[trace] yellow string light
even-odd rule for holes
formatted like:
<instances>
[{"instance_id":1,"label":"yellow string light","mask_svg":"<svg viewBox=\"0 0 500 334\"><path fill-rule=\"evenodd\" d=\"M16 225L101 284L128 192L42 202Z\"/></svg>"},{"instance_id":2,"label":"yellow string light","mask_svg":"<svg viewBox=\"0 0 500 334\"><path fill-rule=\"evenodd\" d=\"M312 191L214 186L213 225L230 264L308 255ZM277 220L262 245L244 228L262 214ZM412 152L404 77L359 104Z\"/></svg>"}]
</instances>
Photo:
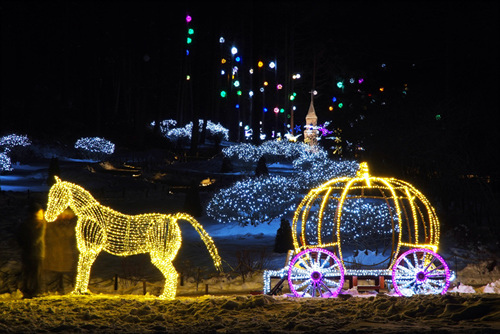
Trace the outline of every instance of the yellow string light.
<instances>
[{"instance_id":1,"label":"yellow string light","mask_svg":"<svg viewBox=\"0 0 500 334\"><path fill-rule=\"evenodd\" d=\"M386 178L370 176L367 162L362 162L355 178L343 177L333 179L316 188L312 189L303 199L294 213L292 229L294 249L296 254L305 249L321 247L336 247L339 258L343 264L341 234L343 208L346 200L362 198L380 199L385 201L390 209L397 217L397 225L393 220L391 224L393 232L393 242L391 254L391 259L389 267L393 266L400 252L402 247L410 248L425 248L436 252L438 247L440 230L439 223L435 210L425 196L409 183L393 178ZM322 240L322 234L323 222L328 201L336 204L333 229L336 231L332 235L333 240ZM308 242L306 225L309 223L316 223L317 233L317 242ZM310 214L313 210L317 210L317 222L311 222ZM394 238L397 232L397 239ZM300 233L300 238L296 235Z\"/></svg>"},{"instance_id":2,"label":"yellow string light","mask_svg":"<svg viewBox=\"0 0 500 334\"><path fill-rule=\"evenodd\" d=\"M161 214L155 213L135 215L127 215L100 204L90 193L80 186L66 181L62 181L56 176L56 183L50 188L47 207L45 214L46 221L53 222L66 208L70 207L78 218L76 229L77 246L79 251L79 256L75 288L72 293L77 294L87 293L91 267L100 252L105 251L116 256L127 256L145 253L149 253L153 264L159 269L165 278L164 291L159 297L165 299L174 299L176 295L177 279L178 275L172 263L175 258L182 243L182 239L178 221L183 220L188 221L196 230L205 244L212 258L217 269L221 271L221 259L211 237L206 232L201 225L191 216L185 213L169 214Z\"/></svg>"}]
</instances>

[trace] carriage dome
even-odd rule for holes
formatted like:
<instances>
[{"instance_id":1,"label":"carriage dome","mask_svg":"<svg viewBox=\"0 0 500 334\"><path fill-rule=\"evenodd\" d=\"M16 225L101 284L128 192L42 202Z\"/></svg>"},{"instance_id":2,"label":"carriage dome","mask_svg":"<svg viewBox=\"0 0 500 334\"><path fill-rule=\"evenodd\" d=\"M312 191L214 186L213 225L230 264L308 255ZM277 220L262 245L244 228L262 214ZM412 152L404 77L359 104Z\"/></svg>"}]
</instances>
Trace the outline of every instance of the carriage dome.
<instances>
[{"instance_id":1,"label":"carriage dome","mask_svg":"<svg viewBox=\"0 0 500 334\"><path fill-rule=\"evenodd\" d=\"M439 222L434 209L424 195L409 183L394 178L378 177L370 175L367 163L362 162L355 177L341 177L330 180L319 186L310 190L296 209L293 219L292 232L295 251L318 247L330 249L335 252L346 268L358 268L362 269L377 268L390 268L394 263L401 252L416 248L425 248L436 252L439 241Z\"/></svg>"}]
</instances>

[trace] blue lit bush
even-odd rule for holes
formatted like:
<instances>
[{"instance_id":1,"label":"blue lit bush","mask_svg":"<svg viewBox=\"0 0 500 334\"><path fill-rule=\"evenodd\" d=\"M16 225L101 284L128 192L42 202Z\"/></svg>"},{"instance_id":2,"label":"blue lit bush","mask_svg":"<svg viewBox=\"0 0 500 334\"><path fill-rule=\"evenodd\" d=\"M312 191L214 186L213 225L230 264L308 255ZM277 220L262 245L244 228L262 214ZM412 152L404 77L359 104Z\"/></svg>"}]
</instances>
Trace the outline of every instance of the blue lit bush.
<instances>
[{"instance_id":1,"label":"blue lit bush","mask_svg":"<svg viewBox=\"0 0 500 334\"><path fill-rule=\"evenodd\" d=\"M84 137L77 140L74 146L81 153L84 158L92 160L96 160L100 161L106 158L110 155L114 153L115 148L115 144L103 138L97 137Z\"/></svg>"},{"instance_id":2,"label":"blue lit bush","mask_svg":"<svg viewBox=\"0 0 500 334\"><path fill-rule=\"evenodd\" d=\"M312 188L321 184L330 179L343 176L354 176L358 169L358 161L334 161L327 158L323 160L318 159L306 169L297 169L289 176L274 176L254 178L249 178L243 181L237 182L228 188L221 190L213 196L208 205L206 211L208 215L219 222L226 223L237 223L244 226L249 225L256 225L280 218L296 208L305 192Z\"/></svg>"},{"instance_id":3,"label":"blue lit bush","mask_svg":"<svg viewBox=\"0 0 500 334\"><path fill-rule=\"evenodd\" d=\"M251 162L253 163L258 161L262 155L261 151L255 145L248 143L241 143L239 144L230 146L223 149L222 151L224 155L229 158L234 158L238 160L241 160L245 162Z\"/></svg>"},{"instance_id":4,"label":"blue lit bush","mask_svg":"<svg viewBox=\"0 0 500 334\"><path fill-rule=\"evenodd\" d=\"M183 127L177 127L177 121L171 119L160 121L160 131L164 137L165 137L170 141L178 145L186 145L190 142L192 134L193 123L191 122L187 124ZM216 124L209 120L207 120L206 132L207 138L218 142L229 139L229 130L225 128L219 123ZM201 133L203 128L204 120L200 119L198 124L199 126L199 132ZM153 126L156 124L152 121L151 126Z\"/></svg>"},{"instance_id":5,"label":"blue lit bush","mask_svg":"<svg viewBox=\"0 0 500 334\"><path fill-rule=\"evenodd\" d=\"M165 136L166 136L169 130L173 128L177 125L177 121L172 119L168 119L159 122L159 129L162 135ZM154 121L150 123L151 127L154 127L156 125L155 121Z\"/></svg>"},{"instance_id":6,"label":"blue lit bush","mask_svg":"<svg viewBox=\"0 0 500 334\"><path fill-rule=\"evenodd\" d=\"M325 182L331 179L344 176L354 177L359 168L359 162L352 160L332 160L328 158L323 159L314 159L311 161L307 161L303 160L299 163L294 163L296 170L296 172L293 177L299 189L303 190L307 190L320 185Z\"/></svg>"},{"instance_id":7,"label":"blue lit bush","mask_svg":"<svg viewBox=\"0 0 500 334\"><path fill-rule=\"evenodd\" d=\"M31 142L27 136L28 135L24 135L10 134L11 135L7 135L0 138L0 148L6 148L10 150L11 149L16 146L23 146L23 147L31 145Z\"/></svg>"},{"instance_id":8,"label":"blue lit bush","mask_svg":"<svg viewBox=\"0 0 500 334\"><path fill-rule=\"evenodd\" d=\"M25 154L24 149L32 144L27 135L10 134L0 138L0 171L12 171L12 158L17 159L25 158L24 157Z\"/></svg>"},{"instance_id":9,"label":"blue lit bush","mask_svg":"<svg viewBox=\"0 0 500 334\"><path fill-rule=\"evenodd\" d=\"M263 155L268 163L273 163L280 162L284 163L294 161L298 159L302 159L302 161L311 160L314 155L314 159L324 159L327 157L327 153L322 148L318 148L318 152L315 153L310 151L310 146L302 142L292 142L284 140L271 140L263 142L259 147L249 143L241 143L224 148L222 152L227 157L245 161L246 162L257 162Z\"/></svg>"},{"instance_id":10,"label":"blue lit bush","mask_svg":"<svg viewBox=\"0 0 500 334\"><path fill-rule=\"evenodd\" d=\"M222 223L237 223L242 226L250 225L254 226L265 223L269 223L273 220L281 217L294 209L296 201L296 190L294 184L289 182L288 177L277 176L250 178L237 182L227 189L222 189L213 196L207 206L206 211L207 215Z\"/></svg>"},{"instance_id":11,"label":"blue lit bush","mask_svg":"<svg viewBox=\"0 0 500 334\"><path fill-rule=\"evenodd\" d=\"M266 141L259 147L261 151L267 162L271 163L280 162L291 162L296 159L300 157L308 150L309 146L302 142L292 142L285 140L275 141L277 140L270 140Z\"/></svg>"},{"instance_id":12,"label":"blue lit bush","mask_svg":"<svg viewBox=\"0 0 500 334\"><path fill-rule=\"evenodd\" d=\"M0 172L6 171L10 171L12 170L11 161L10 157L4 152L0 152Z\"/></svg>"}]
</instances>

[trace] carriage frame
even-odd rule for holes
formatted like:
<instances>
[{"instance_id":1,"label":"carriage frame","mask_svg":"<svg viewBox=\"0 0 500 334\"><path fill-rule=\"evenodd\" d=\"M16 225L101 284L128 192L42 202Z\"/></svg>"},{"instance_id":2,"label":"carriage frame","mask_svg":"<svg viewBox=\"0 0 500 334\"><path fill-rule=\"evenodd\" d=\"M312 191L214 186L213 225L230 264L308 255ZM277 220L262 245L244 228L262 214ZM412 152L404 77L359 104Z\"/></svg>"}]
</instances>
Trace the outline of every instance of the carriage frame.
<instances>
[{"instance_id":1,"label":"carriage frame","mask_svg":"<svg viewBox=\"0 0 500 334\"><path fill-rule=\"evenodd\" d=\"M418 294L445 294L455 277L455 273L451 271L443 258L437 252L440 234L439 223L435 210L423 194L407 182L393 178L370 176L367 162L362 162L355 177L341 177L330 180L318 187L311 189L298 206L294 214L292 226L293 249L288 252L284 268L277 270L265 270L263 276L265 294L276 295L282 292L285 281L287 281L292 295L298 297L336 297L344 288L344 283L348 282L349 289L380 291L391 286L398 295L407 296ZM378 200L386 204L390 213L387 224L391 230L392 244L385 268L354 268L347 266L344 258L342 240L343 233L342 229L346 216L344 211L348 202L356 199L367 199ZM277 283L271 288L271 279L278 279ZM372 284L362 285L358 284L362 280ZM335 212L326 213L330 209Z\"/></svg>"}]
</instances>

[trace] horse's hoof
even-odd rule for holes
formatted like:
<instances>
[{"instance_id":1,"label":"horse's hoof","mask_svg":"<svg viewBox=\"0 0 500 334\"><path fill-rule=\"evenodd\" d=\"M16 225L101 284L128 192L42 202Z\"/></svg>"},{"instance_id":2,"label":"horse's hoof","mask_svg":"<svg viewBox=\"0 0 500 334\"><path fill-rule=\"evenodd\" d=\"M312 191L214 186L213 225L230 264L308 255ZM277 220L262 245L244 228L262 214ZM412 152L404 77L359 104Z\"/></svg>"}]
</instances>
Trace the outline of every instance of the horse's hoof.
<instances>
[{"instance_id":1,"label":"horse's hoof","mask_svg":"<svg viewBox=\"0 0 500 334\"><path fill-rule=\"evenodd\" d=\"M78 296L86 295L90 295L92 294L88 291L82 292L78 290L74 290L68 294Z\"/></svg>"},{"instance_id":2,"label":"horse's hoof","mask_svg":"<svg viewBox=\"0 0 500 334\"><path fill-rule=\"evenodd\" d=\"M160 294L159 299L166 300L175 300L175 297L171 296L161 295Z\"/></svg>"}]
</instances>

